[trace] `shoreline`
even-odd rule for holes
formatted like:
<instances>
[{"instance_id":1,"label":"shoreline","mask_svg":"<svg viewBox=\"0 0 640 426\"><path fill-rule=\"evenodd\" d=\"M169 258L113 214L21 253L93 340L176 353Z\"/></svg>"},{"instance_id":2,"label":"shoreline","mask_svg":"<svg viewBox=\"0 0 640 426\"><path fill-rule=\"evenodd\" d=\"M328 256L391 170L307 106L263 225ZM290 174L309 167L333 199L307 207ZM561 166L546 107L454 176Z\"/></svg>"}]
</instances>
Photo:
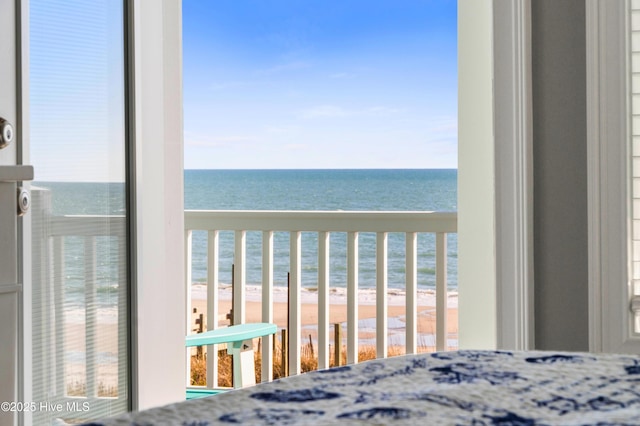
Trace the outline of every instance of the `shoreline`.
<instances>
[{"instance_id":1,"label":"shoreline","mask_svg":"<svg viewBox=\"0 0 640 426\"><path fill-rule=\"evenodd\" d=\"M98 382L107 387L117 387L117 364L118 340L117 309L98 309L96 351L103 362L98 361ZM67 386L85 382L84 366L85 332L83 310L82 314L73 313L65 318L66 362L65 373ZM417 337L418 345L422 350L435 351L436 314L435 309L435 292L431 290L419 290L417 297ZM392 289L388 292L387 323L387 342L389 347L405 345L406 332L405 303L405 293ZM376 317L375 292L360 290L358 308L358 347L376 347ZM310 340L313 345L317 345L318 321L317 292L303 291L301 310L301 345L307 345ZM343 328L344 344L346 344L346 327L347 315L346 292L330 292L329 309L329 343L333 345L333 324L341 324ZM449 346L457 346L458 334L458 313L457 292L449 292L448 298L447 321L448 340ZM256 291L259 286L247 286L245 313L247 322L262 322L261 292ZM281 287L279 292L274 289L273 306L273 322L281 329L287 327L287 288ZM190 330L197 331L196 319L203 313L205 319L204 330L207 326L206 311L206 286L201 286L192 295ZM221 285L219 290L218 305L218 326L227 326L230 322L225 318L231 307L231 287Z\"/></svg>"},{"instance_id":2,"label":"shoreline","mask_svg":"<svg viewBox=\"0 0 640 426\"><path fill-rule=\"evenodd\" d=\"M436 293L434 289L418 289L416 293L416 300L418 305L431 306L435 306L435 297ZM387 302L389 306L404 306L406 293L403 289L388 288L387 291ZM358 299L360 305L376 305L376 288L358 288ZM331 287L329 290L329 304L346 304L347 298L347 289L344 287ZM262 289L260 285L245 285L246 302L261 302ZM308 303L317 303L317 297L318 293L317 288L301 287L301 299L303 304ZM204 283L194 283L191 287L191 293L192 299L207 299L207 285ZM273 301L276 302L286 303L288 296L288 288L284 286L273 286ZM230 284L219 284L218 289L218 300L231 300L231 290L232 288ZM448 308L457 308L458 294L457 290L448 290Z\"/></svg>"},{"instance_id":3,"label":"shoreline","mask_svg":"<svg viewBox=\"0 0 640 426\"><path fill-rule=\"evenodd\" d=\"M106 308L97 308L97 324L117 324L118 310L117 305ZM416 304L419 307L435 308L435 290L429 289L417 289ZM389 310L397 306L405 307L406 302L405 291L401 289L388 289L386 298ZM347 305L347 300L346 288L338 287L330 287L328 305L333 306ZM376 306L376 289L362 288L358 290L358 306ZM262 293L261 287L257 285L245 285L245 297L247 303L261 303ZM85 318L85 309L73 309L65 312L65 323L78 324L84 324ZM301 305L318 305L318 294L315 289L301 288ZM192 304L199 304L201 300L206 301L207 288L205 284L193 284L191 293L192 299ZM219 302L231 302L232 298L231 285L227 284L219 284L218 297ZM273 303L287 303L288 297L287 287L274 286ZM458 309L458 291L448 291L447 304L448 309Z\"/></svg>"},{"instance_id":4,"label":"shoreline","mask_svg":"<svg viewBox=\"0 0 640 426\"><path fill-rule=\"evenodd\" d=\"M404 346L406 334L406 301L404 293L393 289L387 292L387 337L389 346L394 345ZM424 346L435 349L436 312L435 303L435 292L431 290L419 290L417 297L417 326L418 342L422 341ZM375 345L377 308L375 302L375 292L360 290L358 300L358 345ZM301 332L304 338L317 343L318 313L317 292L303 291L301 307ZM329 303L329 312L330 340L333 339L333 324L340 324L345 328L348 314L346 299L346 288L344 292L330 292ZM262 322L262 305L259 287L247 286L245 309L245 322ZM274 290L273 305L273 322L277 325L279 330L288 327L288 319L287 288L281 287L279 293ZM457 292L449 292L447 311L447 333L450 346L457 346L458 326L458 307ZM201 314L205 315L203 329L207 329L206 287L202 286L198 291L192 293L191 329L195 332L199 329L195 322ZM230 325L226 316L231 310L231 287L221 286L218 293L218 328Z\"/></svg>"}]
</instances>

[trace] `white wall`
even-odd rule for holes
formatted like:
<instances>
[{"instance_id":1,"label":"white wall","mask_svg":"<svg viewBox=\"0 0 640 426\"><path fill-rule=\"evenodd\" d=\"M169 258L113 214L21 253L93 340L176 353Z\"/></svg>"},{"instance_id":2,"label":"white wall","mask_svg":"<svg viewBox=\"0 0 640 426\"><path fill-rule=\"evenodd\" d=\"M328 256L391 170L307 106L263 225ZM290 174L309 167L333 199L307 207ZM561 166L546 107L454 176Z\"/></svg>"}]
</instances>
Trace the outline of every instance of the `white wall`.
<instances>
[{"instance_id":1,"label":"white wall","mask_svg":"<svg viewBox=\"0 0 640 426\"><path fill-rule=\"evenodd\" d=\"M458 5L458 24L459 30L458 53L459 68L458 157L458 249L459 263L458 277L459 289L459 343L461 348L495 348L497 344L495 237L495 192L493 106L493 34L492 25L493 5L491 1L459 0Z\"/></svg>"}]
</instances>

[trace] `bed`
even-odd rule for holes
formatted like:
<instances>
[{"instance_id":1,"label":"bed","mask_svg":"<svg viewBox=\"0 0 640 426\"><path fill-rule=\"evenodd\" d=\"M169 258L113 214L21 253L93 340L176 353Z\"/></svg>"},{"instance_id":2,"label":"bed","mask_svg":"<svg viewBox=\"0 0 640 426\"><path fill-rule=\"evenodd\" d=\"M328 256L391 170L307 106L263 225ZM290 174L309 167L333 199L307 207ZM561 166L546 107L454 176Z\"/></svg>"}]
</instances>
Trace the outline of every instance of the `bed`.
<instances>
[{"instance_id":1,"label":"bed","mask_svg":"<svg viewBox=\"0 0 640 426\"><path fill-rule=\"evenodd\" d=\"M454 425L640 425L640 357L620 355L597 355L584 353L517 352L500 351L458 351L404 356L372 361L309 373L197 400L192 400L94 422L93 425L177 425L200 426L232 424L262 425L369 424Z\"/></svg>"}]
</instances>

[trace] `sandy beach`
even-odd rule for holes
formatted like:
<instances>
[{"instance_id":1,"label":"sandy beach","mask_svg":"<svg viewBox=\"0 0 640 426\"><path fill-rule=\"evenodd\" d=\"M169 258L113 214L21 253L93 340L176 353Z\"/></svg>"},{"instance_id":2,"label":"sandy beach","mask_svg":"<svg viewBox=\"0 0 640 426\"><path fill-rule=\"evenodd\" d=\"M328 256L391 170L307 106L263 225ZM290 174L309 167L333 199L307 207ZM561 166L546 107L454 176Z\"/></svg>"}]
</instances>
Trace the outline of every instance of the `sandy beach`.
<instances>
[{"instance_id":1,"label":"sandy beach","mask_svg":"<svg viewBox=\"0 0 640 426\"><path fill-rule=\"evenodd\" d=\"M360 344L375 344L375 330L376 306L369 304L359 304L358 311ZM405 305L388 305L388 312L389 344L404 345L405 321ZM317 303L303 303L301 311L301 322L305 339L310 334L313 341L317 341L318 307ZM434 335L436 329L435 306L418 305L418 322L417 329L419 335ZM345 324L347 320L347 304L330 304L329 311L329 324ZM273 302L273 321L280 328L286 328L288 319L287 304L283 302ZM262 302L247 300L246 305L246 322L262 322ZM456 340L458 327L457 320L457 307L448 309L447 323L450 340ZM200 299L192 299L192 307L196 312L192 314L192 321L193 329L197 330L196 320L201 312L205 315L205 331L207 326L206 307L206 300ZM231 309L231 299L227 300L220 300L218 305L219 315L219 326L226 326L230 322L225 318Z\"/></svg>"},{"instance_id":2,"label":"sandy beach","mask_svg":"<svg viewBox=\"0 0 640 426\"><path fill-rule=\"evenodd\" d=\"M96 338L98 381L104 388L117 388L117 323L112 312L99 312ZM67 387L81 387L86 381L84 356L85 346L85 328L78 315L73 315L66 325L66 337L67 351L65 373ZM417 299L418 320L417 325L419 351L435 351L435 294L431 291L427 290L419 292ZM376 320L375 291L361 290L359 294L358 316L359 346L375 346ZM390 290L387 296L388 310L388 346L405 346L405 298L403 292ZM302 331L301 342L317 344L317 332L318 316L317 293L303 289L301 315ZM338 324L346 325L347 317L346 292L339 289L330 294L329 325ZM246 297L246 322L262 322L262 309L260 287L248 286ZM449 345L453 347L457 346L458 327L457 293L451 292L448 296L447 324ZM202 286L194 286L192 297L192 309L191 322L193 331L197 329L196 319L203 313L205 320L204 329L207 325L206 308L206 288ZM273 321L281 328L286 328L288 317L286 298L286 289L274 288ZM219 326L226 326L230 322L225 318L231 307L231 288L226 286L220 288L218 300L219 318ZM333 328L329 332L331 345L333 343Z\"/></svg>"}]
</instances>

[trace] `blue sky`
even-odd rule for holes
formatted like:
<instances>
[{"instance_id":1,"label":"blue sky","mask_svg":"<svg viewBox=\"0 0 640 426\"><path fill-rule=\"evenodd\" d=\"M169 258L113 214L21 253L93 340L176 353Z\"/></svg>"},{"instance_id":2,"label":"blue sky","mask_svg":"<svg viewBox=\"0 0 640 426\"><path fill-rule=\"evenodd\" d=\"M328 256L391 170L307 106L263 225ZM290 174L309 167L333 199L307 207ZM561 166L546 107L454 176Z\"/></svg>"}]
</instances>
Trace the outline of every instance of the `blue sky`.
<instances>
[{"instance_id":1,"label":"blue sky","mask_svg":"<svg viewBox=\"0 0 640 426\"><path fill-rule=\"evenodd\" d=\"M29 70L30 102L31 160L35 169L35 178L39 181L72 181L77 180L122 182L125 176L124 105L124 29L122 3L109 0L68 0L64 1L32 0L30 4L30 66Z\"/></svg>"},{"instance_id":2,"label":"blue sky","mask_svg":"<svg viewBox=\"0 0 640 426\"><path fill-rule=\"evenodd\" d=\"M457 0L348 0L336 1L296 0L183 0L184 121L185 125L185 168L457 168Z\"/></svg>"},{"instance_id":3,"label":"blue sky","mask_svg":"<svg viewBox=\"0 0 640 426\"><path fill-rule=\"evenodd\" d=\"M30 0L30 102L31 158L37 181L103 181L121 182L125 179L124 101L124 63L123 6L121 2L109 0L68 0L62 1Z\"/></svg>"}]
</instances>

